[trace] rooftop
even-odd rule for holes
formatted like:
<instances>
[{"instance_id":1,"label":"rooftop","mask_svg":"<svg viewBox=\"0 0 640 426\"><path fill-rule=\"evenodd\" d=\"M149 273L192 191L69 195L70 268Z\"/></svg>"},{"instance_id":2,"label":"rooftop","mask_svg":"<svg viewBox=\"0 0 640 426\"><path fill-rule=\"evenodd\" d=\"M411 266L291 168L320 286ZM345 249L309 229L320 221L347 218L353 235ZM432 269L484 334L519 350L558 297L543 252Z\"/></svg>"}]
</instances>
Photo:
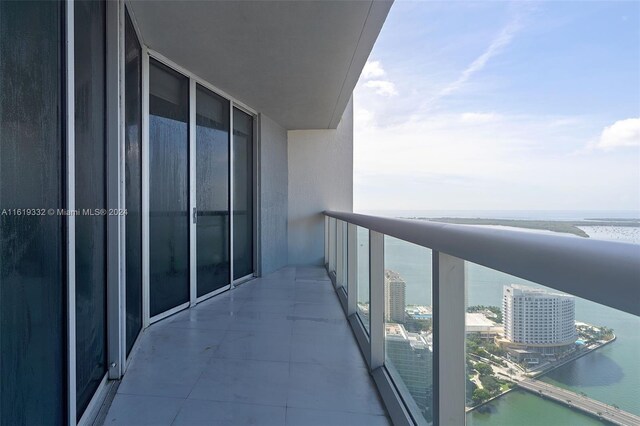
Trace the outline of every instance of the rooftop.
<instances>
[{"instance_id":1,"label":"rooftop","mask_svg":"<svg viewBox=\"0 0 640 426\"><path fill-rule=\"evenodd\" d=\"M386 270L385 271L385 279L391 282L403 282L404 284L404 281L400 275L400 274L392 270L388 269Z\"/></svg>"},{"instance_id":2,"label":"rooftop","mask_svg":"<svg viewBox=\"0 0 640 426\"><path fill-rule=\"evenodd\" d=\"M573 296L568 294L563 293L535 287L528 286L517 284L512 284L505 287L505 289L510 288L516 290L513 294L521 294L533 296L549 296L569 298L573 298Z\"/></svg>"},{"instance_id":3,"label":"rooftop","mask_svg":"<svg viewBox=\"0 0 640 426\"><path fill-rule=\"evenodd\" d=\"M482 313L466 313L465 318L465 323L467 327L492 327L496 325L496 323L490 320Z\"/></svg>"}]
</instances>

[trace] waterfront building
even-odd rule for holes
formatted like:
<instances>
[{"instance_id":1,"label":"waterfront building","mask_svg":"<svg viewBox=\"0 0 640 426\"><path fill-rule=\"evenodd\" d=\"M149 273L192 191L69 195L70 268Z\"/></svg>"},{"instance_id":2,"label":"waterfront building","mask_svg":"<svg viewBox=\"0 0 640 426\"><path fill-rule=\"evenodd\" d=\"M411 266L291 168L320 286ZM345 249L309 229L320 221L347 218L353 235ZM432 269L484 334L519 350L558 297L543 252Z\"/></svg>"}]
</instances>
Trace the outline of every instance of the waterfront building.
<instances>
[{"instance_id":1,"label":"waterfront building","mask_svg":"<svg viewBox=\"0 0 640 426\"><path fill-rule=\"evenodd\" d=\"M385 320L392 322L403 323L405 319L406 297L406 284L397 272L390 270L385 270Z\"/></svg>"},{"instance_id":2,"label":"waterfront building","mask_svg":"<svg viewBox=\"0 0 640 426\"><path fill-rule=\"evenodd\" d=\"M539 362L540 356L552 356L572 349L575 345L577 334L575 323L575 300L573 296L542 289L513 284L503 288L503 307L504 338L496 339L498 343L510 350L509 354L519 360L526 360L530 363Z\"/></svg>"}]
</instances>

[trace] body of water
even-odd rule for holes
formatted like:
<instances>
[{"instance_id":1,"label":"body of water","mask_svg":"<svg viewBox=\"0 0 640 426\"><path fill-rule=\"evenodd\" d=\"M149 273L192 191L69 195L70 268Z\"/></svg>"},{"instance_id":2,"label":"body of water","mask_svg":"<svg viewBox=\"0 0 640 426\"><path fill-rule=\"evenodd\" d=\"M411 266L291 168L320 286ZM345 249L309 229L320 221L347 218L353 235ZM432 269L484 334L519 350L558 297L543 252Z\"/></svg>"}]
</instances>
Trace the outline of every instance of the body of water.
<instances>
[{"instance_id":1,"label":"body of water","mask_svg":"<svg viewBox=\"0 0 640 426\"><path fill-rule=\"evenodd\" d=\"M596 325L603 325L614 329L618 339L611 344L549 373L543 380L558 386L585 393L589 397L611 404L616 404L622 409L640 415L640 318L582 299L576 299L576 320ZM487 405L482 412L474 412L468 415L468 425L487 425L553 426L601 424L600 422L566 407L522 391L510 393ZM391 238L385 237L385 268L398 272L407 283L407 304L431 305L431 250ZM486 305L501 306L503 285L522 284L540 287L542 283L532 283L509 275L467 262L466 271L468 305ZM637 218L639 213L602 211L583 212L451 212L417 212L386 212L385 216L446 217L477 217L510 219L523 218L557 220L573 220L595 218ZM591 238L620 241L640 244L640 228L626 227L583 227ZM361 229L359 237L366 238L366 231Z\"/></svg>"}]
</instances>

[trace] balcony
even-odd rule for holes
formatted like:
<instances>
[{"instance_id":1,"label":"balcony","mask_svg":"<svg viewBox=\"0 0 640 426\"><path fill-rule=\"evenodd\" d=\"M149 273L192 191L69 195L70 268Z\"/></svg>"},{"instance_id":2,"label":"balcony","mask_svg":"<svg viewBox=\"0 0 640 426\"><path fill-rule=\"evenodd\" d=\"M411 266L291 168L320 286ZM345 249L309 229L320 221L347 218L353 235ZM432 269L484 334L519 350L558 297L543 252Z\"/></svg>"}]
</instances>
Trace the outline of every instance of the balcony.
<instances>
[{"instance_id":1,"label":"balcony","mask_svg":"<svg viewBox=\"0 0 640 426\"><path fill-rule=\"evenodd\" d=\"M465 396L465 323L467 272L473 261L494 269L541 282L637 316L638 246L626 244L583 240L510 231L479 230L465 226L429 224L346 213L327 212L325 231L326 272L323 267L288 267L249 282L153 325L143 334L103 424L294 424L298 425L417 424L473 424L464 411L470 400ZM424 277L424 288L433 291L433 321L430 332L409 333L397 325L404 320L384 313L391 307L384 305L392 288L384 279L401 280L384 269L393 246L410 244L423 255L422 264L431 264L432 276ZM544 366L535 365L527 372L508 373L513 386L595 418L619 425L639 425L640 417L610 404L537 379ZM524 251L536 251L536 259L523 264L514 261ZM569 363L595 348L562 355ZM613 293L591 282L607 278ZM616 290L625 291L629 300L616 296ZM486 247L484 251L473 250L474 243ZM603 262L593 261L596 252ZM461 257L442 253L444 249ZM566 273L561 282L556 276Z\"/></svg>"},{"instance_id":2,"label":"balcony","mask_svg":"<svg viewBox=\"0 0 640 426\"><path fill-rule=\"evenodd\" d=\"M0 2L0 87L9 94L0 98L0 209L0 340L2 376L0 383L0 425L176 424L461 425L468 424L468 383L489 388L496 385L481 374L481 362L491 363L506 382L565 401L593 417L618 424L640 424L636 415L625 411L625 401L639 398L631 391L618 409L567 389L560 393L524 375L545 368L535 352L516 347L511 355L530 370L521 372L514 361L502 369L489 352L477 354L465 365L471 342L465 334L469 273L482 268L561 291L623 313L628 324L637 324L640 313L640 246L452 225L441 225L353 214L353 90L391 7L392 0L264 2L260 1L56 1L42 2ZM393 247L410 247L410 255L398 259L416 266L416 280L406 282L387 271ZM478 339L489 339L494 331L479 322ZM422 299L414 307L405 306L404 299L415 293ZM528 300L518 300L515 311L526 317ZM597 331L581 326L597 340L613 333ZM563 362L592 349L588 340L585 348L568 354ZM557 321L555 326L571 337L573 329ZM483 282L474 290L488 293L492 283ZM630 389L640 389L636 376L630 378ZM549 358L559 355L553 350L540 349ZM526 338L526 329L513 331L518 338ZM628 353L640 352L632 339ZM471 363L478 374L465 374Z\"/></svg>"},{"instance_id":3,"label":"balcony","mask_svg":"<svg viewBox=\"0 0 640 426\"><path fill-rule=\"evenodd\" d=\"M225 293L157 323L145 331L104 421L104 425L193 425L197 424L350 425L389 425L389 420L325 269L321 267L287 267L264 277L255 279Z\"/></svg>"}]
</instances>

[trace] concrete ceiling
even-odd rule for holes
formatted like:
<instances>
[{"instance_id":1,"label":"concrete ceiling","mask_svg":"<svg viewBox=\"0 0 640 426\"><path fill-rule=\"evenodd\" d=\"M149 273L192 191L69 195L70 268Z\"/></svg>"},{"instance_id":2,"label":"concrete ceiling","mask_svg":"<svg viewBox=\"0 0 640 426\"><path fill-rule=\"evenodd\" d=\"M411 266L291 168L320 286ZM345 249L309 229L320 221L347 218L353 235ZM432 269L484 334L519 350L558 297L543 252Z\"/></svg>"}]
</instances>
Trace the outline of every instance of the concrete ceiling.
<instances>
[{"instance_id":1,"label":"concrete ceiling","mask_svg":"<svg viewBox=\"0 0 640 426\"><path fill-rule=\"evenodd\" d=\"M287 129L317 129L336 128L393 1L329 1L314 1L128 1L141 34L144 44L242 102L268 116Z\"/></svg>"}]
</instances>

